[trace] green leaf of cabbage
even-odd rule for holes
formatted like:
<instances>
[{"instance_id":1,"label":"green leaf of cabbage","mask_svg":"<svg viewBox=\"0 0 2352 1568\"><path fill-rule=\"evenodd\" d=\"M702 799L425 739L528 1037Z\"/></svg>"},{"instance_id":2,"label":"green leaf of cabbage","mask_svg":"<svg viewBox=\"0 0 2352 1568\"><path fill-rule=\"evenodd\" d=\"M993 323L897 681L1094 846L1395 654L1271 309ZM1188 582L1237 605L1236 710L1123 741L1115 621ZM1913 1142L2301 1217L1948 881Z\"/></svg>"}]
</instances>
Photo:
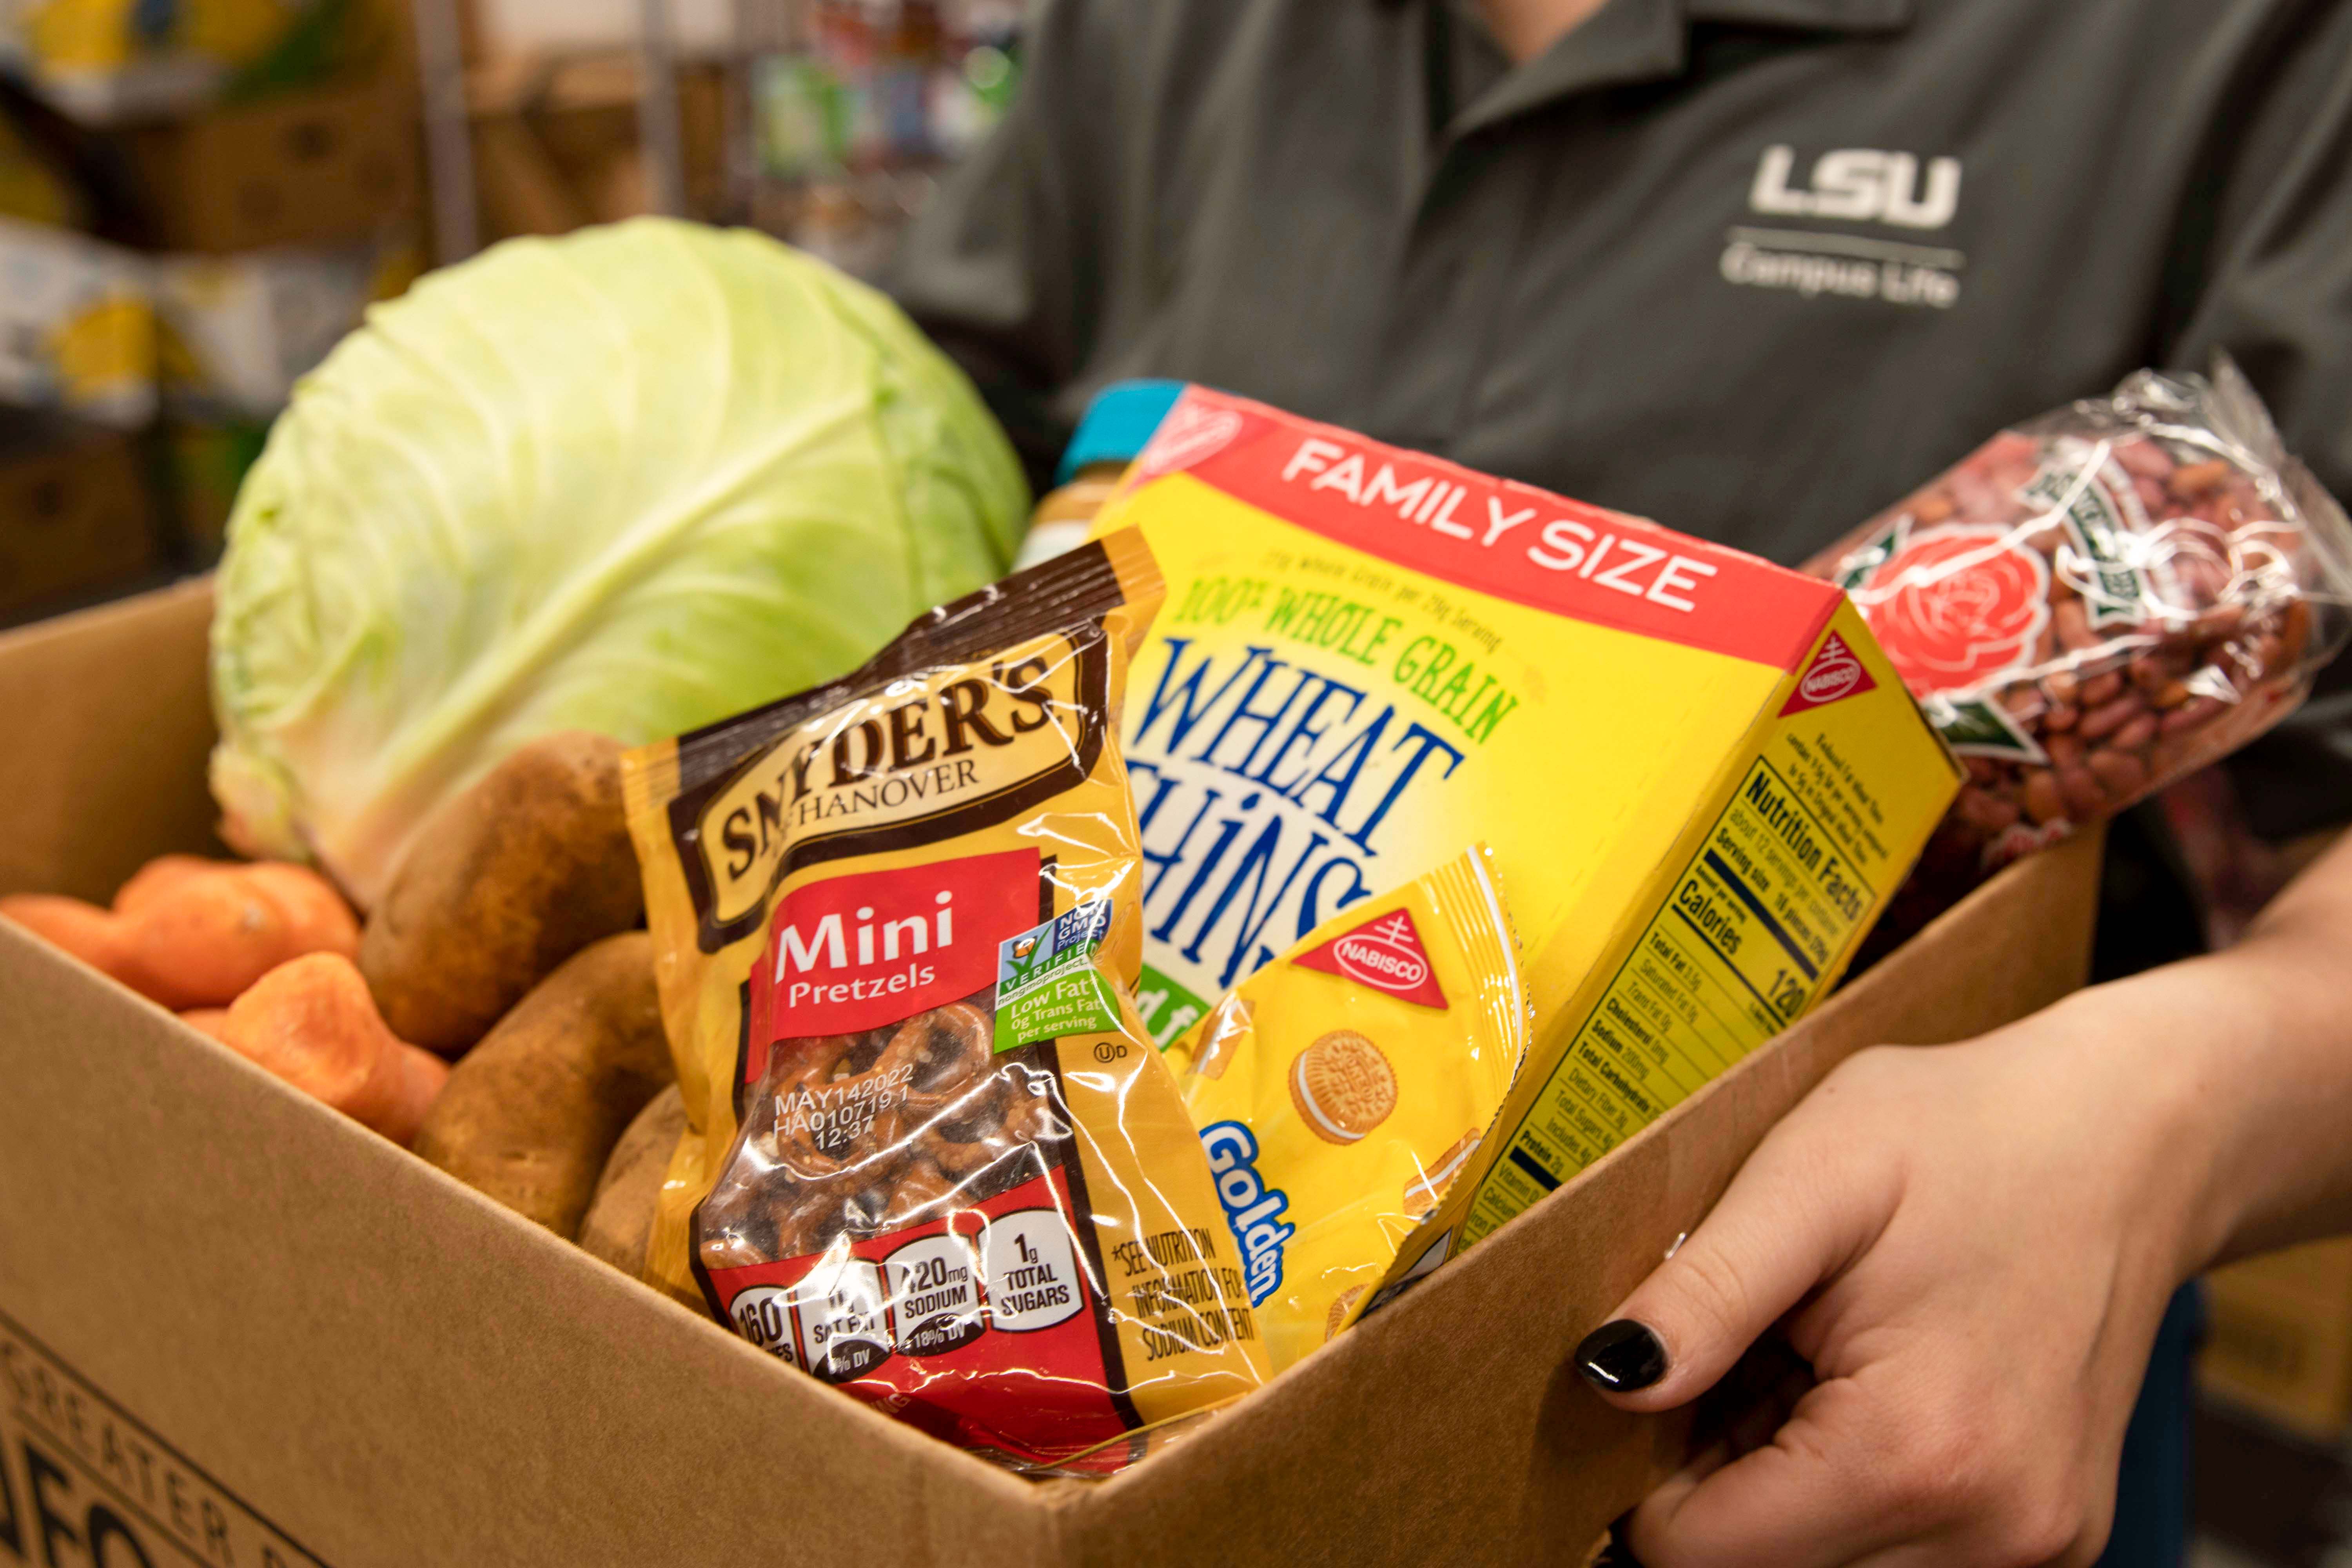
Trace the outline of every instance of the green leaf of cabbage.
<instances>
[{"instance_id":1,"label":"green leaf of cabbage","mask_svg":"<svg viewBox=\"0 0 2352 1568\"><path fill-rule=\"evenodd\" d=\"M380 307L300 384L237 497L218 584L211 665L221 735L211 779L230 839L249 852L319 860L363 904L376 899L422 817L527 739L580 727L639 743L698 726L853 668L921 610L1000 576L1016 544L1029 500L1013 452L966 381L883 296L757 233L644 219L554 239L509 241Z\"/></svg>"}]
</instances>

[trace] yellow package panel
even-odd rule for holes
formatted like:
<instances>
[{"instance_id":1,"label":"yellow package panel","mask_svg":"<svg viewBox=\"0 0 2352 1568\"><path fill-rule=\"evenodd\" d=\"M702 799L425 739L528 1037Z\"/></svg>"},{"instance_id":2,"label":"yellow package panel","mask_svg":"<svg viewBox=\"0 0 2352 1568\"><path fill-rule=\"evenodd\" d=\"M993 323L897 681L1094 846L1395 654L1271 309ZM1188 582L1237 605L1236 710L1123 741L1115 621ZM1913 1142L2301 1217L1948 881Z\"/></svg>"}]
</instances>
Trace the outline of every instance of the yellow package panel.
<instances>
[{"instance_id":1,"label":"yellow package panel","mask_svg":"<svg viewBox=\"0 0 2352 1568\"><path fill-rule=\"evenodd\" d=\"M1339 1332L1423 1219L1440 1204L1497 1113L1524 1058L1528 1037L1526 999L1507 921L1481 845L1398 889L1348 910L1227 995L1186 1041L1168 1051L1213 1173L1276 1372Z\"/></svg>"},{"instance_id":2,"label":"yellow package panel","mask_svg":"<svg viewBox=\"0 0 2352 1568\"><path fill-rule=\"evenodd\" d=\"M1833 987L1855 948L1957 791L1959 771L1844 609L1753 741L1751 760L1730 775L1713 815L1690 835L1671 876L1644 893L1638 927L1538 1048L1528 1083L1504 1111L1508 1131L1465 1205L1462 1242L1474 1242L1651 1122L1809 1010Z\"/></svg>"},{"instance_id":3,"label":"yellow package panel","mask_svg":"<svg viewBox=\"0 0 2352 1568\"><path fill-rule=\"evenodd\" d=\"M1323 537L1181 474L1135 493L1113 520L1140 525L1171 581L1171 604L1138 658L1124 724L1148 862L1146 991L1200 1016L1204 1005L1340 909L1429 869L1479 837L1496 845L1498 874L1528 952L1544 955L1529 979L1538 1009L1558 1005L1591 962L1632 878L1655 866L1702 798L1725 753L1738 745L1782 673L1772 666L1560 616L1409 572L1366 551Z\"/></svg>"}]
</instances>

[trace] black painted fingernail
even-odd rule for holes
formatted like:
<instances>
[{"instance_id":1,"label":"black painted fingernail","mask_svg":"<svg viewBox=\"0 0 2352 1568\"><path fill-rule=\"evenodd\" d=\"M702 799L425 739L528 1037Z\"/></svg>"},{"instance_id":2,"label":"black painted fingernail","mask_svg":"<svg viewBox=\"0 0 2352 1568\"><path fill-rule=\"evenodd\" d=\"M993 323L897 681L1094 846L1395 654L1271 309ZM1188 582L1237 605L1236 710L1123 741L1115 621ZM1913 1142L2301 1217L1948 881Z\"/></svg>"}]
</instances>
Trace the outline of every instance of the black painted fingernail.
<instances>
[{"instance_id":1,"label":"black painted fingernail","mask_svg":"<svg viewBox=\"0 0 2352 1568\"><path fill-rule=\"evenodd\" d=\"M1633 1320L1616 1320L1602 1325L1585 1337L1574 1354L1579 1372L1591 1384L1606 1392L1633 1392L1657 1384L1668 1369L1668 1360L1664 1346L1651 1328Z\"/></svg>"}]
</instances>

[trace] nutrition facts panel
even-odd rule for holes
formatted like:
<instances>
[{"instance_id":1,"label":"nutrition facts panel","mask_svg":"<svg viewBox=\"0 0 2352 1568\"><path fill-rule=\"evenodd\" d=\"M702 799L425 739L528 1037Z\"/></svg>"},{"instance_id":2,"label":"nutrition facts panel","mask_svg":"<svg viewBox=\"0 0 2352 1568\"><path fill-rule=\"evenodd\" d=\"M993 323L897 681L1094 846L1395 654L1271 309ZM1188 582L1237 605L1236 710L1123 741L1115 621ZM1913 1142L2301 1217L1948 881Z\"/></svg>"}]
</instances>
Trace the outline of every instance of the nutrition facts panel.
<instances>
[{"instance_id":1,"label":"nutrition facts panel","mask_svg":"<svg viewBox=\"0 0 2352 1568\"><path fill-rule=\"evenodd\" d=\"M1486 1175L1465 1225L1465 1241L1475 1241L1644 1126L1801 1015L1876 897L1831 830L1769 758L1759 758L1586 1019L1505 1153Z\"/></svg>"}]
</instances>

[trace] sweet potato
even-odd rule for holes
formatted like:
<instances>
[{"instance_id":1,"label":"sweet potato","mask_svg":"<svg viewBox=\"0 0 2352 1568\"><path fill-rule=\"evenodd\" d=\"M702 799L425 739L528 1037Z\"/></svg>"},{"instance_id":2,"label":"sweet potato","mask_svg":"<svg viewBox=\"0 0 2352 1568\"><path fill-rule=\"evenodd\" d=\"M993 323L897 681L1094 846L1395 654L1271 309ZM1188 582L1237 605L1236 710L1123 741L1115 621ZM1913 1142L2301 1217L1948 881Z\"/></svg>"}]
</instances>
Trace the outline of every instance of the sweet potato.
<instances>
[{"instance_id":1,"label":"sweet potato","mask_svg":"<svg viewBox=\"0 0 2352 1568\"><path fill-rule=\"evenodd\" d=\"M424 826L366 924L358 959L389 1025L404 1037L451 1057L465 1052L559 964L592 942L635 926L642 916L642 890L622 805L618 742L574 731L545 737L520 748L484 778L438 808Z\"/></svg>"},{"instance_id":2,"label":"sweet potato","mask_svg":"<svg viewBox=\"0 0 2352 1568\"><path fill-rule=\"evenodd\" d=\"M244 864L172 854L150 862L119 889L111 911L73 900L30 894L0 900L1 911L142 994L173 1010L225 1006L262 976L289 960L312 952L356 953L358 924L331 886L311 870L286 864Z\"/></svg>"},{"instance_id":3,"label":"sweet potato","mask_svg":"<svg viewBox=\"0 0 2352 1568\"><path fill-rule=\"evenodd\" d=\"M356 961L361 937L360 924L341 895L321 875L307 868L288 863L264 861L239 868L247 882L274 899L287 921L290 942L303 952L331 952Z\"/></svg>"},{"instance_id":4,"label":"sweet potato","mask_svg":"<svg viewBox=\"0 0 2352 1568\"><path fill-rule=\"evenodd\" d=\"M130 914L193 879L242 864L183 854L166 854L147 862L117 889L112 905L116 913Z\"/></svg>"},{"instance_id":5,"label":"sweet potato","mask_svg":"<svg viewBox=\"0 0 2352 1568\"><path fill-rule=\"evenodd\" d=\"M674 1085L647 1103L627 1128L606 1163L578 1234L578 1244L585 1250L633 1278L640 1277L657 1195L687 1123L681 1095Z\"/></svg>"},{"instance_id":6,"label":"sweet potato","mask_svg":"<svg viewBox=\"0 0 2352 1568\"><path fill-rule=\"evenodd\" d=\"M597 942L565 962L527 995L457 1067L414 1145L420 1156L525 1216L569 1239L574 1237L608 1157L634 1117L674 1078L654 984L652 940L645 932L628 932Z\"/></svg>"},{"instance_id":7,"label":"sweet potato","mask_svg":"<svg viewBox=\"0 0 2352 1568\"><path fill-rule=\"evenodd\" d=\"M119 917L131 928L133 971L130 984L163 1005L176 1008L228 1005L269 972L302 953L286 911L264 887L241 876L212 874L188 877L142 906L137 913Z\"/></svg>"},{"instance_id":8,"label":"sweet potato","mask_svg":"<svg viewBox=\"0 0 2352 1568\"><path fill-rule=\"evenodd\" d=\"M5 918L102 973L126 984L132 984L131 935L126 924L111 911L74 898L43 894L21 894L0 897L0 918Z\"/></svg>"},{"instance_id":9,"label":"sweet potato","mask_svg":"<svg viewBox=\"0 0 2352 1568\"><path fill-rule=\"evenodd\" d=\"M409 1143L450 1074L441 1059L394 1037L378 1014L363 980L348 957L322 952L297 958L270 971L230 1005L218 1032L223 1043L262 1068L396 1142Z\"/></svg>"},{"instance_id":10,"label":"sweet potato","mask_svg":"<svg viewBox=\"0 0 2352 1568\"><path fill-rule=\"evenodd\" d=\"M229 1043L226 1029L228 1008L196 1008L182 1011L179 1016L183 1022L225 1045Z\"/></svg>"}]
</instances>

